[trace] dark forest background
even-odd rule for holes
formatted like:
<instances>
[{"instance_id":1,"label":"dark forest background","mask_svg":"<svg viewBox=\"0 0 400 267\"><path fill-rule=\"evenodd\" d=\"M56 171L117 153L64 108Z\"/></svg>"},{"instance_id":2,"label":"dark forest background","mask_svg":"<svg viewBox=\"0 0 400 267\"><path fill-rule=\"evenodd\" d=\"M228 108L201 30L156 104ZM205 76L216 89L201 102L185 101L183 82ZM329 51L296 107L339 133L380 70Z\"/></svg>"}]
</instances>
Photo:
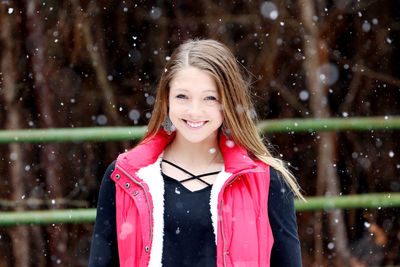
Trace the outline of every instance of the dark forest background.
<instances>
[{"instance_id":1,"label":"dark forest background","mask_svg":"<svg viewBox=\"0 0 400 267\"><path fill-rule=\"evenodd\" d=\"M252 94L260 120L282 118L394 116L400 113L400 78L400 2L391 0L350 0L200 1L107 1L1 0L0 6L0 129L18 129L144 125L148 122L155 99L155 87L165 64L174 48L188 38L212 38L222 41L231 48L248 79L252 80ZM369 193L374 192L398 192L400 188L400 147L398 131L355 131L267 134L266 138L274 147L275 155L291 163L292 169L307 196ZM10 144L0 146L0 211L95 207L101 178L106 168L121 152L135 145L134 141L94 143ZM304 266L387 266L400 265L400 226L399 209L376 209L309 212L298 212L298 221ZM93 224L55 224L57 225L0 227L0 266L87 266Z\"/></svg>"}]
</instances>

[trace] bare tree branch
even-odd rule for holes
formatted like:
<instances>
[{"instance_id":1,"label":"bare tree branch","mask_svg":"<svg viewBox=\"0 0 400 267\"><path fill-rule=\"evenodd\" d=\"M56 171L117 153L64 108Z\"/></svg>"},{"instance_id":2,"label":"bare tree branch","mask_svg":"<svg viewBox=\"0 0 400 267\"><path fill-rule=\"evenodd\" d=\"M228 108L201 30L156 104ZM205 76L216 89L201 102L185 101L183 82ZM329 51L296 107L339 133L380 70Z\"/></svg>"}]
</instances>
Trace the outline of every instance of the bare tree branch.
<instances>
[{"instance_id":1,"label":"bare tree branch","mask_svg":"<svg viewBox=\"0 0 400 267\"><path fill-rule=\"evenodd\" d=\"M355 63L351 61L339 56L334 53L332 53L333 58L339 62L343 64L347 64L352 71L356 73L359 73L359 75L365 76L373 80L377 80L397 87L400 87L400 79L384 73L382 73L372 70L366 66L357 62Z\"/></svg>"},{"instance_id":2,"label":"bare tree branch","mask_svg":"<svg viewBox=\"0 0 400 267\"><path fill-rule=\"evenodd\" d=\"M330 112L328 104L327 88L320 79L318 72L321 65L328 61L327 44L320 38L317 26L313 20L315 13L315 8L312 0L300 0L299 3L303 21L306 32L304 36L303 43L306 59L304 62L304 68L306 75L306 83L310 92L310 106L314 116L320 118L325 118L330 116ZM317 193L323 193L321 186L325 185L327 195L339 195L340 185L336 167L336 158L337 153L336 134L333 132L319 132L320 138L318 144L317 181ZM337 253L336 262L336 266L349 266L349 261L350 253L349 253L347 236L343 214L341 210L335 210L328 213L330 229L334 237L335 250ZM321 264L321 255L316 255L317 264ZM319 226L314 229L319 231L322 228ZM322 219L318 215L316 219ZM323 249L319 246L318 250ZM317 252L322 254L322 251Z\"/></svg>"}]
</instances>

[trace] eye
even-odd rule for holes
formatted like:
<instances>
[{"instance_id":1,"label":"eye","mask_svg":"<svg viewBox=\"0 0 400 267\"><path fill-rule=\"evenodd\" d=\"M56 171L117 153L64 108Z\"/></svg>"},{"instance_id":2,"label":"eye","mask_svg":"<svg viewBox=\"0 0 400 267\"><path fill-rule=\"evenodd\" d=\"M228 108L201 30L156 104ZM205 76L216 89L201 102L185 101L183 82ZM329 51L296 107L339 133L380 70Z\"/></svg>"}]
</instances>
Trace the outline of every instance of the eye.
<instances>
[{"instance_id":1,"label":"eye","mask_svg":"<svg viewBox=\"0 0 400 267\"><path fill-rule=\"evenodd\" d=\"M186 99L187 97L186 96L182 94L178 94L176 97L176 98L181 99Z\"/></svg>"},{"instance_id":2,"label":"eye","mask_svg":"<svg viewBox=\"0 0 400 267\"><path fill-rule=\"evenodd\" d=\"M213 101L217 100L217 98L213 96L209 96L205 97L205 100L209 100Z\"/></svg>"}]
</instances>

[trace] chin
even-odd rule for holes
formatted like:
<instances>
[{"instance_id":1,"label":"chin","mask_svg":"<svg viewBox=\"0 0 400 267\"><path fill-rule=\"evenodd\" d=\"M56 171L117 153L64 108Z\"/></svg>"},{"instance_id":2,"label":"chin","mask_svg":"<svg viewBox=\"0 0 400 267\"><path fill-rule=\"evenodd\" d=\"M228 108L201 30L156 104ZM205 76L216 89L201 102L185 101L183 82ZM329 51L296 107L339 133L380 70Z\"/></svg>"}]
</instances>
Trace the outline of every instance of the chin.
<instances>
[{"instance_id":1,"label":"chin","mask_svg":"<svg viewBox=\"0 0 400 267\"><path fill-rule=\"evenodd\" d=\"M218 131L216 131L212 133L207 135L199 135L188 133L183 133L182 135L182 131L180 134L182 138L183 139L190 143L194 144L198 144L200 143L209 141L213 139L213 138L217 138L217 135Z\"/></svg>"},{"instance_id":2,"label":"chin","mask_svg":"<svg viewBox=\"0 0 400 267\"><path fill-rule=\"evenodd\" d=\"M207 137L199 137L197 138L193 136L187 137L188 136L183 136L184 139L188 142L193 144L197 144L201 143L206 140L209 138Z\"/></svg>"}]
</instances>

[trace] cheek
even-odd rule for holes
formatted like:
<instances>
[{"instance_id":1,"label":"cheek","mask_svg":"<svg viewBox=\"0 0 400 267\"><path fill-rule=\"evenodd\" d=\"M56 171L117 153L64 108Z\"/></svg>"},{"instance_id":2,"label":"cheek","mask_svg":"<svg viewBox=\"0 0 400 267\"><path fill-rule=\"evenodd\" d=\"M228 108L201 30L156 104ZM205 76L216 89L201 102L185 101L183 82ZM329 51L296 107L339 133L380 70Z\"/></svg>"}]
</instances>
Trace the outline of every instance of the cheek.
<instances>
[{"instance_id":1,"label":"cheek","mask_svg":"<svg viewBox=\"0 0 400 267\"><path fill-rule=\"evenodd\" d=\"M215 114L218 114L218 121L222 124L224 120L224 116L222 111L221 109L217 109Z\"/></svg>"},{"instance_id":2,"label":"cheek","mask_svg":"<svg viewBox=\"0 0 400 267\"><path fill-rule=\"evenodd\" d=\"M220 123L222 126L223 121L224 123L224 118L223 114L221 114L220 119Z\"/></svg>"},{"instance_id":3,"label":"cheek","mask_svg":"<svg viewBox=\"0 0 400 267\"><path fill-rule=\"evenodd\" d=\"M170 105L169 110L169 115L171 120L173 121L182 116L182 108L176 105Z\"/></svg>"},{"instance_id":4,"label":"cheek","mask_svg":"<svg viewBox=\"0 0 400 267\"><path fill-rule=\"evenodd\" d=\"M222 104L218 104L216 107L216 110L218 113L219 114L222 116L223 116L223 113L224 109Z\"/></svg>"}]
</instances>

